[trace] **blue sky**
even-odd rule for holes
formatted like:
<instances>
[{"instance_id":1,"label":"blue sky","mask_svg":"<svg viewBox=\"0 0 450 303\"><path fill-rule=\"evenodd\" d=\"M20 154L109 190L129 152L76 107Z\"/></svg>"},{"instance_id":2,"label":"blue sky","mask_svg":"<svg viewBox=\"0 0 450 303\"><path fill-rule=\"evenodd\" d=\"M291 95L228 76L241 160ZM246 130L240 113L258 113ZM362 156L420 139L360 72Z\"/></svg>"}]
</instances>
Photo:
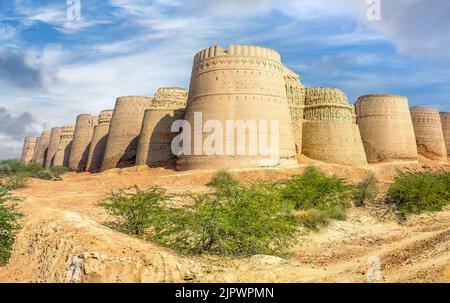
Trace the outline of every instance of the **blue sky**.
<instances>
[{"instance_id":1,"label":"blue sky","mask_svg":"<svg viewBox=\"0 0 450 303\"><path fill-rule=\"evenodd\" d=\"M43 129L73 123L77 114L86 112L96 114L105 109L113 108L116 96L125 95L153 95L157 88L165 86L188 86L193 56L197 51L212 45L253 44L274 48L281 53L284 63L300 74L305 85L339 87L347 93L352 103L360 95L374 93L395 93L408 96L411 105L436 107L443 111L450 111L450 0L381 0L381 21L372 21L367 18L368 5L366 0L192 0L153 0L81 0L81 20L70 21L67 17L67 0L0 0L0 159L19 156L24 136L38 135Z\"/></svg>"}]
</instances>

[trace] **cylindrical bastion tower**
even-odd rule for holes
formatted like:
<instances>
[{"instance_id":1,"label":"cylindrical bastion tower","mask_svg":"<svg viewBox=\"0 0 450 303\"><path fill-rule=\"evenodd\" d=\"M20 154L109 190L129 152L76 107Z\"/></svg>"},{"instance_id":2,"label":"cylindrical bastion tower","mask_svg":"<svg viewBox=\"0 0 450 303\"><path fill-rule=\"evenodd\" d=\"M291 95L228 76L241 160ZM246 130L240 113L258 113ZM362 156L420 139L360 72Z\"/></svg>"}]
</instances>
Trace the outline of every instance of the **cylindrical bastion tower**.
<instances>
[{"instance_id":1,"label":"cylindrical bastion tower","mask_svg":"<svg viewBox=\"0 0 450 303\"><path fill-rule=\"evenodd\" d=\"M184 118L187 99L188 95L188 90L181 88L160 88L157 92L152 102L151 108L145 111L139 142L137 153L136 165L147 165L151 167L172 167L176 165L177 156L172 152L171 145L173 139L178 133L171 133L171 128L174 121L179 120Z\"/></svg>"},{"instance_id":2,"label":"cylindrical bastion tower","mask_svg":"<svg viewBox=\"0 0 450 303\"><path fill-rule=\"evenodd\" d=\"M356 105L357 121L361 134L367 158L370 163L397 161L417 161L417 149L415 136L408 104L408 98L396 95L367 95L359 97Z\"/></svg>"},{"instance_id":3,"label":"cylindrical bastion tower","mask_svg":"<svg viewBox=\"0 0 450 303\"><path fill-rule=\"evenodd\" d=\"M53 163L53 167L62 166L68 167L69 163L69 160L72 144L75 128L75 126L71 125L67 126L64 126L62 129L60 143L56 153L54 157Z\"/></svg>"},{"instance_id":4,"label":"cylindrical bastion tower","mask_svg":"<svg viewBox=\"0 0 450 303\"><path fill-rule=\"evenodd\" d=\"M60 141L61 139L62 127L54 127L56 128L52 128L51 132L50 141L45 164L45 167L48 168L52 167L53 165L54 158L59 147Z\"/></svg>"},{"instance_id":5,"label":"cylindrical bastion tower","mask_svg":"<svg viewBox=\"0 0 450 303\"><path fill-rule=\"evenodd\" d=\"M136 162L136 157L138 145L138 139L140 134L145 111L151 107L151 102L153 98L149 97L135 96L118 97L117 99L110 126L104 157L102 163L101 171L116 168L120 168L134 166Z\"/></svg>"},{"instance_id":6,"label":"cylindrical bastion tower","mask_svg":"<svg viewBox=\"0 0 450 303\"><path fill-rule=\"evenodd\" d=\"M177 165L178 170L205 169L218 169L274 166L282 164L296 164L295 142L284 80L284 70L279 53L271 49L256 46L242 45L230 45L228 50L216 45L196 53L194 60L185 119L191 125L191 155L180 155ZM209 137L221 134L222 140L214 140ZM277 137L271 136L274 129ZM275 129L278 121L279 130ZM197 123L193 122L196 115ZM205 126L206 132L201 131ZM244 128L243 123L248 124ZM279 144L274 143L278 140Z\"/></svg>"},{"instance_id":7,"label":"cylindrical bastion tower","mask_svg":"<svg viewBox=\"0 0 450 303\"><path fill-rule=\"evenodd\" d=\"M43 131L38 141L33 159L33 163L38 164L44 166L45 164L46 159L49 145L50 141L51 131L49 130L45 130L47 131Z\"/></svg>"},{"instance_id":8,"label":"cylindrical bastion tower","mask_svg":"<svg viewBox=\"0 0 450 303\"><path fill-rule=\"evenodd\" d=\"M94 129L87 163L86 170L90 172L97 172L101 169L102 161L104 156L108 135L111 121L113 113L113 110L105 110L100 113L98 120L98 125Z\"/></svg>"},{"instance_id":9,"label":"cylindrical bastion tower","mask_svg":"<svg viewBox=\"0 0 450 303\"><path fill-rule=\"evenodd\" d=\"M94 129L98 122L97 117L87 114L81 114L77 116L75 129L71 151L69 159L69 168L76 171L81 172L86 170L86 166L88 159L90 148L90 144L92 140Z\"/></svg>"},{"instance_id":10,"label":"cylindrical bastion tower","mask_svg":"<svg viewBox=\"0 0 450 303\"><path fill-rule=\"evenodd\" d=\"M291 116L295 141L297 155L300 155L302 152L302 143L303 121L305 103L306 91L305 87L301 83L300 76L292 71L288 67L284 66L285 71L284 75L287 98L288 100Z\"/></svg>"},{"instance_id":11,"label":"cylindrical bastion tower","mask_svg":"<svg viewBox=\"0 0 450 303\"><path fill-rule=\"evenodd\" d=\"M450 112L441 112L440 115L442 126L445 143L446 145L447 155L450 156Z\"/></svg>"},{"instance_id":12,"label":"cylindrical bastion tower","mask_svg":"<svg viewBox=\"0 0 450 303\"><path fill-rule=\"evenodd\" d=\"M418 153L432 160L438 160L443 162L447 162L447 153L442 128L441 119L438 110L418 107L412 107L410 110L415 133L416 140L418 149Z\"/></svg>"},{"instance_id":13,"label":"cylindrical bastion tower","mask_svg":"<svg viewBox=\"0 0 450 303\"><path fill-rule=\"evenodd\" d=\"M334 88L307 88L306 93L303 129L303 154L313 159L325 162L354 166L362 166L367 165L367 161L358 126L355 123L355 116L353 108L349 105L347 97L341 90Z\"/></svg>"},{"instance_id":14,"label":"cylindrical bastion tower","mask_svg":"<svg viewBox=\"0 0 450 303\"><path fill-rule=\"evenodd\" d=\"M40 137L29 137L24 140L24 143L21 157L21 161L25 162L27 164L31 163L33 159L33 158L36 148L39 138Z\"/></svg>"}]
</instances>

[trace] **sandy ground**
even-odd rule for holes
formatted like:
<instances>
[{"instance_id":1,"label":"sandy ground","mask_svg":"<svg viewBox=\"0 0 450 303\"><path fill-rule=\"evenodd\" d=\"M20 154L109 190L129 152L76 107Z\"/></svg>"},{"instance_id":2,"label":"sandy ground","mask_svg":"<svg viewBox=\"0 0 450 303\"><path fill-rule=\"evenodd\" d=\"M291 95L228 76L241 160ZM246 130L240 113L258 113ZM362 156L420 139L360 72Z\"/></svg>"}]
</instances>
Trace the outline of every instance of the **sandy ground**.
<instances>
[{"instance_id":1,"label":"sandy ground","mask_svg":"<svg viewBox=\"0 0 450 303\"><path fill-rule=\"evenodd\" d=\"M25 199L20 204L20 209L25 215L21 222L23 226L14 247L13 255L8 266L0 268L0 282L369 282L373 281L390 282L450 282L450 209L437 213L410 217L407 221L400 224L389 215L381 216L370 209L350 209L348 220L334 223L319 232L306 232L300 235L298 243L291 250L291 257L287 259L269 256L256 256L246 259L233 259L205 256L192 258L178 255L172 251L109 229L104 224L111 219L97 204L108 192L136 185L143 188L158 186L165 188L172 193L198 192L208 190L205 185L213 175L215 171L196 171L181 173L163 169L150 169L146 167L137 167L129 169L113 170L97 175L68 173L63 181L51 182L31 179L27 188L14 192ZM311 161L323 171L346 179L351 182L359 182L371 171L382 181L381 188L387 188L399 169L413 171L450 169L449 165L441 165L422 159L420 164L403 164L375 165L364 168L356 168L334 165L327 165ZM242 182L253 182L259 180L282 180L302 172L308 165L288 168L236 171L232 173Z\"/></svg>"}]
</instances>

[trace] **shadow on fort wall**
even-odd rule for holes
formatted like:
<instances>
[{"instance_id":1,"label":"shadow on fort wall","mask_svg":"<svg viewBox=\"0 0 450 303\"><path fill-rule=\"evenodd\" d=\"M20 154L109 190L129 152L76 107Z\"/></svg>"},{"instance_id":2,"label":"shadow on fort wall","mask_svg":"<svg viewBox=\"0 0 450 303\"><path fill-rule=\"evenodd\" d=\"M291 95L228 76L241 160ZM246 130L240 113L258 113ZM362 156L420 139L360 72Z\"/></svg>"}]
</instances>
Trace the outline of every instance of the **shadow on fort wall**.
<instances>
[{"instance_id":1,"label":"shadow on fort wall","mask_svg":"<svg viewBox=\"0 0 450 303\"><path fill-rule=\"evenodd\" d=\"M103 158L106 147L108 136L108 134L106 134L98 141L94 148L91 162L90 167L87 168L88 171L92 173L96 173L100 171L103 160Z\"/></svg>"},{"instance_id":2,"label":"shadow on fort wall","mask_svg":"<svg viewBox=\"0 0 450 303\"><path fill-rule=\"evenodd\" d=\"M172 153L171 146L172 140L182 131L181 127L179 133L171 133L171 127L176 118L181 118L179 113L185 111L175 111L175 115L166 114L155 126L150 137L149 146L147 153L147 165L152 168L161 167L175 169L176 165L177 156ZM159 147L166 144L166 149L162 149Z\"/></svg>"},{"instance_id":3,"label":"shadow on fort wall","mask_svg":"<svg viewBox=\"0 0 450 303\"><path fill-rule=\"evenodd\" d=\"M137 151L139 139L139 136L136 136L131 142L126 149L124 153L119 160L115 166L117 168L122 168L131 167L135 165L136 161Z\"/></svg>"}]
</instances>

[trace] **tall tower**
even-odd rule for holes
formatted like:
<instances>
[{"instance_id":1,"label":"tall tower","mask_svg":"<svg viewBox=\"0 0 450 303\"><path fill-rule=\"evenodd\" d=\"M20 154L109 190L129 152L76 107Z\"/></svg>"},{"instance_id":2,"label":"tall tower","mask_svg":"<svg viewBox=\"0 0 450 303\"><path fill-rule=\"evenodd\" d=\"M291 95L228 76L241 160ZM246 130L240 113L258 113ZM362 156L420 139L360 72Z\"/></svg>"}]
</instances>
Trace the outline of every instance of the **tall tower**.
<instances>
[{"instance_id":1,"label":"tall tower","mask_svg":"<svg viewBox=\"0 0 450 303\"><path fill-rule=\"evenodd\" d=\"M295 142L284 80L284 70L280 56L277 52L271 49L256 46L242 45L230 45L228 50L216 45L206 49L195 55L192 72L185 120L191 125L191 155L181 155L177 163L178 169L185 170L207 168L217 169L274 166L282 164L296 164ZM202 131L207 122L214 122L216 133L218 125L223 127L222 140L209 140L214 132ZM248 122L247 127L233 128L229 122ZM267 150L261 150L256 142L266 141ZM277 142L277 138L279 143L275 149L267 144ZM277 122L280 129L270 127ZM267 128L262 126L265 120ZM274 130L275 136L271 137ZM202 121L198 121L201 115ZM267 151L271 152L270 156Z\"/></svg>"},{"instance_id":2,"label":"tall tower","mask_svg":"<svg viewBox=\"0 0 450 303\"><path fill-rule=\"evenodd\" d=\"M396 161L417 161L417 149L414 131L408 104L408 98L396 95L367 95L359 98L356 104L357 122L360 130L368 161L372 163Z\"/></svg>"},{"instance_id":3,"label":"tall tower","mask_svg":"<svg viewBox=\"0 0 450 303\"><path fill-rule=\"evenodd\" d=\"M90 172L97 172L100 170L105 151L109 130L112 117L113 113L113 110L105 110L100 113L98 120L98 125L94 129L87 163L86 170Z\"/></svg>"},{"instance_id":4,"label":"tall tower","mask_svg":"<svg viewBox=\"0 0 450 303\"><path fill-rule=\"evenodd\" d=\"M77 117L75 129L71 151L69 159L69 168L76 171L81 172L86 170L86 164L87 164L90 147L94 130L94 128L97 124L97 117L87 114L82 114Z\"/></svg>"},{"instance_id":5,"label":"tall tower","mask_svg":"<svg viewBox=\"0 0 450 303\"><path fill-rule=\"evenodd\" d=\"M63 127L54 127L56 128L52 128L51 133L49 146L46 159L45 166L47 168L52 167L53 165L54 158L59 146L61 138L62 128Z\"/></svg>"},{"instance_id":6,"label":"tall tower","mask_svg":"<svg viewBox=\"0 0 450 303\"><path fill-rule=\"evenodd\" d=\"M285 70L284 75L286 92L290 110L295 140L296 150L298 156L302 153L302 143L303 123L304 109L305 105L306 91L305 87L301 83L300 76L285 66L284 67Z\"/></svg>"},{"instance_id":7,"label":"tall tower","mask_svg":"<svg viewBox=\"0 0 450 303\"><path fill-rule=\"evenodd\" d=\"M127 167L135 165L138 145L138 139L140 134L145 111L151 107L151 102L153 98L149 97L135 96L118 97L117 100L111 122L101 170L102 171L110 169Z\"/></svg>"},{"instance_id":8,"label":"tall tower","mask_svg":"<svg viewBox=\"0 0 450 303\"><path fill-rule=\"evenodd\" d=\"M69 159L72 145L75 128L76 127L72 125L68 125L63 127L61 133L60 143L54 157L53 161L53 165L54 167L63 166L68 167L69 165Z\"/></svg>"},{"instance_id":9,"label":"tall tower","mask_svg":"<svg viewBox=\"0 0 450 303\"><path fill-rule=\"evenodd\" d=\"M171 129L173 122L184 118L187 99L188 95L188 90L181 88L160 88L157 92L153 101L150 109L146 110L145 113L140 136L137 154L136 165L147 165L151 167L171 167L175 166L177 157L173 152L171 148L172 140L178 133L172 133Z\"/></svg>"},{"instance_id":10,"label":"tall tower","mask_svg":"<svg viewBox=\"0 0 450 303\"><path fill-rule=\"evenodd\" d=\"M445 163L448 162L447 158L447 154L442 127L439 110L419 107L413 107L410 109L417 145L418 149L418 153L430 159L441 161Z\"/></svg>"},{"instance_id":11,"label":"tall tower","mask_svg":"<svg viewBox=\"0 0 450 303\"><path fill-rule=\"evenodd\" d=\"M33 158L36 148L39 138L40 137L29 137L24 140L24 144L21 157L21 161L26 162L24 163L29 164L32 162Z\"/></svg>"},{"instance_id":12,"label":"tall tower","mask_svg":"<svg viewBox=\"0 0 450 303\"><path fill-rule=\"evenodd\" d=\"M46 159L49 145L50 141L51 131L49 130L45 130L47 131L43 131L38 141L33 159L33 163L44 166Z\"/></svg>"},{"instance_id":13,"label":"tall tower","mask_svg":"<svg viewBox=\"0 0 450 303\"><path fill-rule=\"evenodd\" d=\"M355 123L355 116L353 108L349 105L347 97L341 90L334 88L329 88L319 87L317 88L307 88L306 93L304 117L303 130L303 154L311 158L325 162L353 166L362 166L367 165L367 161L358 126Z\"/></svg>"},{"instance_id":14,"label":"tall tower","mask_svg":"<svg viewBox=\"0 0 450 303\"><path fill-rule=\"evenodd\" d=\"M441 112L440 115L442 126L444 138L446 145L447 155L450 156L450 113L448 112Z\"/></svg>"}]
</instances>

